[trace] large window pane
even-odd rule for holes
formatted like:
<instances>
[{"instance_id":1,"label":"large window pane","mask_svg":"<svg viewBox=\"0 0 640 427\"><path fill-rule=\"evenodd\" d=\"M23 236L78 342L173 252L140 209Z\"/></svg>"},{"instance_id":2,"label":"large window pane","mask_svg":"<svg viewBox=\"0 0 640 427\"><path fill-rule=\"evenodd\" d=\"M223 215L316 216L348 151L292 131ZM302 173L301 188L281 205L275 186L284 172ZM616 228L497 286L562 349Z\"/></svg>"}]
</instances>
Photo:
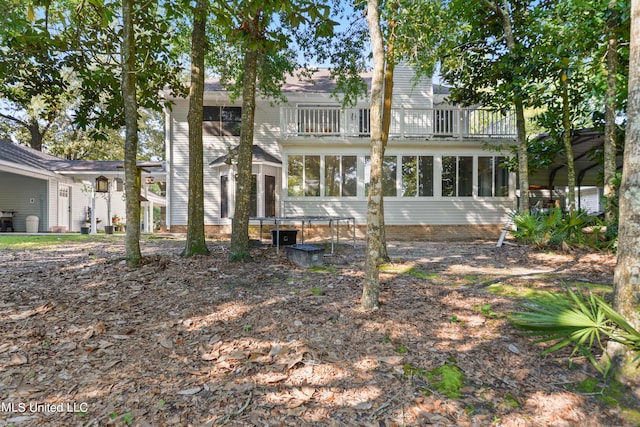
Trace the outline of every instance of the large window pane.
<instances>
[{"instance_id":1,"label":"large window pane","mask_svg":"<svg viewBox=\"0 0 640 427\"><path fill-rule=\"evenodd\" d=\"M401 196L406 197L412 197L417 195L418 169L417 157L413 156L402 156L402 171Z\"/></svg>"},{"instance_id":2,"label":"large window pane","mask_svg":"<svg viewBox=\"0 0 640 427\"><path fill-rule=\"evenodd\" d=\"M456 190L457 176L457 158L454 156L442 156L442 197L455 197L457 194Z\"/></svg>"},{"instance_id":3,"label":"large window pane","mask_svg":"<svg viewBox=\"0 0 640 427\"><path fill-rule=\"evenodd\" d=\"M478 157L478 197L493 197L493 172L494 166L493 162L494 158L492 157Z\"/></svg>"},{"instance_id":4,"label":"large window pane","mask_svg":"<svg viewBox=\"0 0 640 427\"><path fill-rule=\"evenodd\" d=\"M397 156L386 156L383 158L382 173L382 184L383 196L388 196L392 197L397 195L396 185L397 179ZM365 183L365 196L367 196L369 191L370 181L371 163L370 156L365 156L364 161Z\"/></svg>"},{"instance_id":5,"label":"large window pane","mask_svg":"<svg viewBox=\"0 0 640 427\"><path fill-rule=\"evenodd\" d=\"M349 197L353 197L357 196L357 156L342 156L342 196Z\"/></svg>"},{"instance_id":6,"label":"large window pane","mask_svg":"<svg viewBox=\"0 0 640 427\"><path fill-rule=\"evenodd\" d=\"M205 135L214 136L220 136L224 135L231 136L240 136L241 120L241 107L207 106L203 106L203 131Z\"/></svg>"},{"instance_id":7,"label":"large window pane","mask_svg":"<svg viewBox=\"0 0 640 427\"><path fill-rule=\"evenodd\" d=\"M325 156L325 196L334 197L340 196L340 156Z\"/></svg>"},{"instance_id":8,"label":"large window pane","mask_svg":"<svg viewBox=\"0 0 640 427\"><path fill-rule=\"evenodd\" d=\"M433 197L433 156L418 156L419 162L419 171L418 178L419 192L419 196L426 197Z\"/></svg>"},{"instance_id":9,"label":"large window pane","mask_svg":"<svg viewBox=\"0 0 640 427\"><path fill-rule=\"evenodd\" d=\"M382 179L383 193L384 196L397 196L397 188L396 184L397 178L397 156L385 156L383 159L383 175Z\"/></svg>"},{"instance_id":10,"label":"large window pane","mask_svg":"<svg viewBox=\"0 0 640 427\"><path fill-rule=\"evenodd\" d=\"M495 157L495 197L507 197L509 194L509 171L505 168L500 165L505 161L505 157Z\"/></svg>"},{"instance_id":11,"label":"large window pane","mask_svg":"<svg viewBox=\"0 0 640 427\"><path fill-rule=\"evenodd\" d=\"M303 156L299 155L293 155L288 157L288 196L301 196L304 194L303 187Z\"/></svg>"},{"instance_id":12,"label":"large window pane","mask_svg":"<svg viewBox=\"0 0 640 427\"><path fill-rule=\"evenodd\" d=\"M304 180L304 196L320 196L320 156L305 156L304 164L305 169Z\"/></svg>"},{"instance_id":13,"label":"large window pane","mask_svg":"<svg viewBox=\"0 0 640 427\"><path fill-rule=\"evenodd\" d=\"M458 176L458 196L473 196L473 157L469 156L459 157Z\"/></svg>"}]
</instances>

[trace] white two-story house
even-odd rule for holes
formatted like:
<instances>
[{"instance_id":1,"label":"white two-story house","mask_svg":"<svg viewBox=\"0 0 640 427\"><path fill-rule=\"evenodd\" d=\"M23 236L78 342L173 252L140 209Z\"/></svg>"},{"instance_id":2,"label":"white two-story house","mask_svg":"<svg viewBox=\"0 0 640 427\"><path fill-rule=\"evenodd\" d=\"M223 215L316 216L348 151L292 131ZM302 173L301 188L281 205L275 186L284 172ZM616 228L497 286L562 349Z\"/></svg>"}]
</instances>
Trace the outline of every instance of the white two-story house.
<instances>
[{"instance_id":1,"label":"white two-story house","mask_svg":"<svg viewBox=\"0 0 640 427\"><path fill-rule=\"evenodd\" d=\"M411 68L399 65L395 72L390 136L384 160L385 219L388 239L493 237L498 235L510 212L516 207L516 176L500 167L503 154L498 147L507 147L515 141L515 117L479 108L460 108L447 104L441 87L433 85L431 79L423 79L416 83ZM369 98L362 98L354 108L342 108L339 101L331 96L334 86L327 70L320 70L312 80L304 81L291 77L282 89L288 102L275 106L272 101L258 98L254 126L252 217L352 217L360 236L366 226L367 195L370 167ZM205 227L208 234L221 235L229 233L234 210L236 165L234 150L238 146L241 115L241 99L231 103L228 93L216 82L208 82L205 87L203 132L204 155ZM188 99L172 99L174 107L166 112L167 224L170 231L179 232L187 229L188 175Z\"/></svg>"}]
</instances>

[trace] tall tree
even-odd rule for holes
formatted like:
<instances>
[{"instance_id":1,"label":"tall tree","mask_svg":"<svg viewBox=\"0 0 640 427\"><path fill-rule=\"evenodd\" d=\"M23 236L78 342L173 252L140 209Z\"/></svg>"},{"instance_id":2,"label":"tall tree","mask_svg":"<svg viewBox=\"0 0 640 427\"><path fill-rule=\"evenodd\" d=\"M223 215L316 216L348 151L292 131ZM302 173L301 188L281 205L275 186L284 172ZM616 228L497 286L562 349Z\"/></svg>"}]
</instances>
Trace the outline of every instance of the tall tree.
<instances>
[{"instance_id":1,"label":"tall tree","mask_svg":"<svg viewBox=\"0 0 640 427\"><path fill-rule=\"evenodd\" d=\"M0 119L23 128L28 132L28 143L32 149L42 150L43 142L61 111L61 105L67 96L69 72L64 66L59 50L67 44L66 35L58 28L60 21L58 17L63 7L57 3L48 3L46 7L36 14L34 7L30 2L20 0L4 5L0 30L0 42L2 54L0 58L0 96L6 103L0 111Z\"/></svg>"},{"instance_id":2,"label":"tall tree","mask_svg":"<svg viewBox=\"0 0 640 427\"><path fill-rule=\"evenodd\" d=\"M629 70L627 124L622 179L620 187L618 248L617 255L617 262L614 277L614 307L636 330L640 330L640 313L637 308L640 297L640 105L640 0L631 0L631 27L630 44L631 48ZM613 356L614 372L621 381L637 388L640 383L640 372L637 368L637 362L630 350L609 342L609 354Z\"/></svg>"},{"instance_id":3,"label":"tall tree","mask_svg":"<svg viewBox=\"0 0 640 427\"><path fill-rule=\"evenodd\" d=\"M215 3L213 13L221 42L217 47L224 50L224 56L219 56L215 62L216 68L222 75L222 82L230 88L234 97L242 96L242 120L237 161L236 199L232 231L230 256L231 260L242 260L248 258L248 234L252 165L253 137L256 98L258 90L261 96L278 100L283 98L280 88L287 74L292 74L299 64L292 46L304 46L305 52L311 56L315 47L331 36L335 22L330 19L329 0L318 1L302 0L283 2L276 0L257 2L246 0Z\"/></svg>"},{"instance_id":4,"label":"tall tree","mask_svg":"<svg viewBox=\"0 0 640 427\"><path fill-rule=\"evenodd\" d=\"M619 58L618 51L618 43L620 23L620 17L617 0L610 0L607 8L606 35L607 46L606 51L607 76L606 80L607 86L605 98L605 119L603 173L604 189L603 194L606 200L605 211L605 219L608 224L614 224L617 220L617 207L614 202L616 195L616 188L615 181L617 169L617 139L616 124Z\"/></svg>"},{"instance_id":5,"label":"tall tree","mask_svg":"<svg viewBox=\"0 0 640 427\"><path fill-rule=\"evenodd\" d=\"M122 0L122 27L123 31L121 51L122 77L122 98L124 102L125 136L124 165L125 171L126 199L126 211L128 226L126 232L126 260L129 265L137 265L142 257L139 244L140 230L140 202L139 198L141 185L141 173L137 165L138 125L138 109L136 83L136 49L134 29L134 0Z\"/></svg>"},{"instance_id":6,"label":"tall tree","mask_svg":"<svg viewBox=\"0 0 640 427\"><path fill-rule=\"evenodd\" d=\"M382 162L384 153L383 136L383 94L385 55L380 21L379 0L367 0L367 16L373 56L373 71L371 85L370 112L370 127L371 167L367 209L367 221L364 282L361 300L361 307L365 309L377 309L379 305L379 295L380 291L379 270L383 250L382 231L384 224L381 218L383 193L382 184Z\"/></svg>"},{"instance_id":7,"label":"tall tree","mask_svg":"<svg viewBox=\"0 0 640 427\"><path fill-rule=\"evenodd\" d=\"M268 22L263 18L261 9L256 8L248 13L242 23L242 29L247 39L254 43L249 43L244 47L243 70L243 84L240 141L238 149L238 170L236 182L237 189L233 224L232 229L230 256L232 260L241 260L248 257L248 229L250 214L250 208L253 142L258 66L261 48L259 41L263 41L263 35Z\"/></svg>"},{"instance_id":8,"label":"tall tree","mask_svg":"<svg viewBox=\"0 0 640 427\"><path fill-rule=\"evenodd\" d=\"M188 123L189 129L189 173L188 224L185 247L182 254L186 256L209 253L206 243L204 225L204 206L203 137L202 123L203 119L203 104L205 73L206 27L208 16L208 0L197 0L193 12L193 19L191 51L191 81L189 97Z\"/></svg>"},{"instance_id":9,"label":"tall tree","mask_svg":"<svg viewBox=\"0 0 640 427\"><path fill-rule=\"evenodd\" d=\"M486 0L482 2L470 2L463 0L452 0L446 4L446 22L457 22L443 33L442 54L443 59L441 69L443 81L452 85L451 100L464 105L481 105L505 112L514 111L517 131L516 140L516 149L518 157L518 173L520 189L520 211L528 211L529 207L528 160L525 109L529 102L528 93L528 82L533 71L526 56L529 42L534 39L528 37L527 30L532 25L531 10L538 2L534 1Z\"/></svg>"}]
</instances>

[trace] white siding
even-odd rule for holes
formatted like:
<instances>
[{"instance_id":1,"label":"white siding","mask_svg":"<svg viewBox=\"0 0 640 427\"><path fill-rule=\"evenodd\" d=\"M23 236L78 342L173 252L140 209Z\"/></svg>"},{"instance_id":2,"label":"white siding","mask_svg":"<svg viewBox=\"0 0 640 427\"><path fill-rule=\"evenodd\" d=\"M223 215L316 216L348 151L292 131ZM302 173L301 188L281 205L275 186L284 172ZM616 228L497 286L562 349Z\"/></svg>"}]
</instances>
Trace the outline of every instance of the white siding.
<instances>
[{"instance_id":1,"label":"white siding","mask_svg":"<svg viewBox=\"0 0 640 427\"><path fill-rule=\"evenodd\" d=\"M268 100L258 99L256 109L254 143L283 162L282 169L268 165L254 165L252 173L276 176L276 186L281 190L277 196L277 216L344 216L355 217L358 224L366 223L367 198L364 193L364 168L362 160L369 152L369 139L365 137L345 139L335 136L321 138L301 137L280 140L280 106L270 104ZM445 198L439 196L440 180L439 170L433 162L437 170L434 179L435 197L390 197L385 199L385 220L388 225L479 224L502 224L515 206L514 178L512 174L510 197L490 198L465 197L461 198ZM287 190L287 156L300 155L358 155L358 197L333 198L327 197L289 197ZM178 99L167 121L169 141L167 147L170 222L174 225L187 225L188 181L188 152L187 101ZM239 137L217 137L205 136L204 141L205 224L225 224L230 220L220 218L220 175L230 175L229 192L233 192L234 169L226 165L214 167L209 164L239 143ZM478 156L500 155L482 149L482 140L436 139L415 139L397 139L390 142L386 154L392 156L442 156L460 155L473 156L475 166ZM411 68L400 64L395 70L393 107L433 108L433 87L430 77L415 83ZM287 93L288 101L284 106L293 107L303 104L339 104L327 93ZM205 105L231 105L223 93L205 93ZM263 198L258 196L258 214L263 212ZM359 104L363 109L369 106L364 98ZM229 205L229 216L233 216L232 205Z\"/></svg>"},{"instance_id":2,"label":"white siding","mask_svg":"<svg viewBox=\"0 0 640 427\"><path fill-rule=\"evenodd\" d=\"M433 108L433 90L431 78L422 78L416 83L413 78L414 74L411 68L403 64L398 64L394 70L394 82L392 99L392 103L393 108L405 107L422 108Z\"/></svg>"},{"instance_id":3,"label":"white siding","mask_svg":"<svg viewBox=\"0 0 640 427\"><path fill-rule=\"evenodd\" d=\"M48 210L46 218L41 218L39 226L40 230L45 231L51 231L51 226L58 225L58 192L59 184L58 180L54 179L50 179L48 189Z\"/></svg>"}]
</instances>

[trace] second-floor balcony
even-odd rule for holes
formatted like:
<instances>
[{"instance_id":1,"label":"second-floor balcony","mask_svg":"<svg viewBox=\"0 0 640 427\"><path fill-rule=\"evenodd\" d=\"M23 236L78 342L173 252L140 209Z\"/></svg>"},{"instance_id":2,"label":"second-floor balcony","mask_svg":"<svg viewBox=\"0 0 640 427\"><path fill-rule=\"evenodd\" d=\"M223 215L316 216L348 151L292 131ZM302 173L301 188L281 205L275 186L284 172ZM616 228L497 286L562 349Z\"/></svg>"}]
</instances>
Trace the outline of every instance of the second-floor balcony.
<instances>
[{"instance_id":1,"label":"second-floor balcony","mask_svg":"<svg viewBox=\"0 0 640 427\"><path fill-rule=\"evenodd\" d=\"M391 114L390 138L421 138L444 137L467 138L512 138L516 137L515 115L510 112L506 114L486 109L460 108L393 108ZM343 109L337 106L299 106L295 107L281 107L281 134L283 138L304 137L370 137L370 110L366 108L351 108Z\"/></svg>"}]
</instances>

